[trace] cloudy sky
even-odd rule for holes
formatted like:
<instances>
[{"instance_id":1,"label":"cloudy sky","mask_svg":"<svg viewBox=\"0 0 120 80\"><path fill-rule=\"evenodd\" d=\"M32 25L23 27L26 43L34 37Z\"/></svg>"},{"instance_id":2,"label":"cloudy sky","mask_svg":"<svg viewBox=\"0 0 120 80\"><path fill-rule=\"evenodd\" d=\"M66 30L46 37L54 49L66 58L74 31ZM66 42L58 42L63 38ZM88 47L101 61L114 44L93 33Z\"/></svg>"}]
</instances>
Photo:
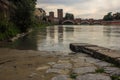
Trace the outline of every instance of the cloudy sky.
<instances>
[{"instance_id":1,"label":"cloudy sky","mask_svg":"<svg viewBox=\"0 0 120 80\"><path fill-rule=\"evenodd\" d=\"M49 11L53 11L55 12L55 16L57 16L57 9L64 9L64 16L65 14L65 13L70 12L68 13L73 13L75 17L84 18L94 18L98 19L103 17L103 16L109 12L115 12L113 13L118 12L120 12L120 0L38 0L37 3L36 7L39 7L44 9L47 13L47 15Z\"/></svg>"}]
</instances>

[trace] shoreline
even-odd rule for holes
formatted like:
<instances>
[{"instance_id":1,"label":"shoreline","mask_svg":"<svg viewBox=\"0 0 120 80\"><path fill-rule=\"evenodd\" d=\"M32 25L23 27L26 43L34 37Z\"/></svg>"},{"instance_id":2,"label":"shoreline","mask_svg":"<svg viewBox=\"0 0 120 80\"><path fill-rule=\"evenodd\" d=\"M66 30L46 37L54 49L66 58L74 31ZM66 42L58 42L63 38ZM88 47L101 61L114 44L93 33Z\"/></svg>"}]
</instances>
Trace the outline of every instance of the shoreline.
<instances>
[{"instance_id":1,"label":"shoreline","mask_svg":"<svg viewBox=\"0 0 120 80\"><path fill-rule=\"evenodd\" d=\"M95 80L99 79L106 80L112 80L111 77L118 76L120 75L120 68L113 66L113 64L108 63L104 61L102 61L98 59L93 58L86 54L82 53L75 53L71 52L69 53L59 52L51 51L53 52L43 51L23 50L11 49L7 48L0 48L0 55L1 53L0 60L0 79L3 80L40 80L38 79L45 80L60 80L58 79L66 80L70 80L75 79L73 80L78 80L83 78L83 76L87 77L88 75ZM98 71L101 69L103 69L102 73ZM72 76L76 75L75 76L75 77ZM94 76L98 76L98 77L96 77ZM99 77L99 76L103 76L101 77ZM84 79L87 80L89 79Z\"/></svg>"}]
</instances>

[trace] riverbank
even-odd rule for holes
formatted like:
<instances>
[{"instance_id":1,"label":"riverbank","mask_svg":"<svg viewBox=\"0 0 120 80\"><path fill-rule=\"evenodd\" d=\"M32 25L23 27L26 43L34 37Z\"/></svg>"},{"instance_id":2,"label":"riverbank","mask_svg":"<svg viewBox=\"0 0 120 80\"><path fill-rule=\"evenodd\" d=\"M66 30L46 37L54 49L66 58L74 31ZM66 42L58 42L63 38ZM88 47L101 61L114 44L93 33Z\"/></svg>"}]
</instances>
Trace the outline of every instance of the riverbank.
<instances>
[{"instance_id":1,"label":"riverbank","mask_svg":"<svg viewBox=\"0 0 120 80\"><path fill-rule=\"evenodd\" d=\"M95 59L86 54L80 53L75 54L71 53L63 52L50 52L42 51L24 50L20 50L5 48L0 48L0 80L60 80L58 79L65 80L90 80L88 79L97 80L99 79L104 80L116 80L111 78L120 78L117 76L120 76L120 68L115 67L111 64L97 59ZM116 79L118 80L120 79Z\"/></svg>"},{"instance_id":2,"label":"riverbank","mask_svg":"<svg viewBox=\"0 0 120 80\"><path fill-rule=\"evenodd\" d=\"M116 20L112 21L102 21L101 24L104 25L120 25L120 20Z\"/></svg>"}]
</instances>

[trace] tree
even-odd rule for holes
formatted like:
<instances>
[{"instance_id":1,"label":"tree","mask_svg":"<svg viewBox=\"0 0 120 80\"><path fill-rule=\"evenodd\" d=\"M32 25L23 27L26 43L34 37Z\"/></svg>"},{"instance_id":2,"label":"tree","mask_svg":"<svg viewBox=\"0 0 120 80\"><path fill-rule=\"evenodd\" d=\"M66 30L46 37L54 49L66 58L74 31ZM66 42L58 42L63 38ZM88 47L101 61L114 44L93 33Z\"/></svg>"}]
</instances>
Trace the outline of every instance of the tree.
<instances>
[{"instance_id":1,"label":"tree","mask_svg":"<svg viewBox=\"0 0 120 80\"><path fill-rule=\"evenodd\" d=\"M113 19L112 12L109 12L108 14L104 16L103 20L108 21L114 20Z\"/></svg>"},{"instance_id":2,"label":"tree","mask_svg":"<svg viewBox=\"0 0 120 80\"><path fill-rule=\"evenodd\" d=\"M118 12L114 14L113 15L114 20L120 20L120 13Z\"/></svg>"},{"instance_id":3,"label":"tree","mask_svg":"<svg viewBox=\"0 0 120 80\"><path fill-rule=\"evenodd\" d=\"M66 13L65 18L66 19L74 19L74 15L70 13Z\"/></svg>"},{"instance_id":4,"label":"tree","mask_svg":"<svg viewBox=\"0 0 120 80\"><path fill-rule=\"evenodd\" d=\"M9 0L14 3L16 7L14 15L12 17L12 21L17 25L21 32L25 32L29 29L28 28L32 26L34 22L34 13L36 2L36 0Z\"/></svg>"}]
</instances>

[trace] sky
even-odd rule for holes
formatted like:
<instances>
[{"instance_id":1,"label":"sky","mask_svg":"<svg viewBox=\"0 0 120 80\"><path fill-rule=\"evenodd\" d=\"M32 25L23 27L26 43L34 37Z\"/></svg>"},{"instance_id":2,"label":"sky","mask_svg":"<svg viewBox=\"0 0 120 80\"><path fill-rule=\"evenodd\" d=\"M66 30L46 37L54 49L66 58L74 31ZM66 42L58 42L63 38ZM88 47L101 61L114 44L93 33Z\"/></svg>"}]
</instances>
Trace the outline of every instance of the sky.
<instances>
[{"instance_id":1,"label":"sky","mask_svg":"<svg viewBox=\"0 0 120 80\"><path fill-rule=\"evenodd\" d=\"M43 8L46 12L48 16L49 11L50 12L51 11L55 12L55 16L57 16L57 9L63 9L64 15L65 17L65 13L70 13L74 14L75 18L82 18L84 19L89 18L102 19L104 15L108 13L109 12L114 12L112 13L119 12L120 12L120 0L37 0L37 4L36 7Z\"/></svg>"}]
</instances>

